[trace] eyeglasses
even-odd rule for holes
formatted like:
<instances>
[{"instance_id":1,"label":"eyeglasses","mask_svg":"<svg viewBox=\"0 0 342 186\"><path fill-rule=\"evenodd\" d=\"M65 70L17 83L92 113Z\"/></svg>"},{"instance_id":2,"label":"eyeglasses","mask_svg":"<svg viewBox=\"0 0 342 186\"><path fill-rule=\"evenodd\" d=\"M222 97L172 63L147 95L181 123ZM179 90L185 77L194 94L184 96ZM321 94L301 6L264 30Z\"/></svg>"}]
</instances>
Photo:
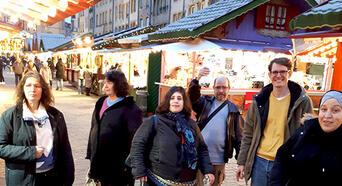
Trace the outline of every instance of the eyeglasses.
<instances>
[{"instance_id":1,"label":"eyeglasses","mask_svg":"<svg viewBox=\"0 0 342 186\"><path fill-rule=\"evenodd\" d=\"M275 76L279 74L281 75L285 75L287 73L291 71L289 70L283 70L279 71L271 71L271 74Z\"/></svg>"},{"instance_id":2,"label":"eyeglasses","mask_svg":"<svg viewBox=\"0 0 342 186\"><path fill-rule=\"evenodd\" d=\"M217 86L215 87L213 88L218 90L221 89L225 90L229 88L225 86Z\"/></svg>"}]
</instances>

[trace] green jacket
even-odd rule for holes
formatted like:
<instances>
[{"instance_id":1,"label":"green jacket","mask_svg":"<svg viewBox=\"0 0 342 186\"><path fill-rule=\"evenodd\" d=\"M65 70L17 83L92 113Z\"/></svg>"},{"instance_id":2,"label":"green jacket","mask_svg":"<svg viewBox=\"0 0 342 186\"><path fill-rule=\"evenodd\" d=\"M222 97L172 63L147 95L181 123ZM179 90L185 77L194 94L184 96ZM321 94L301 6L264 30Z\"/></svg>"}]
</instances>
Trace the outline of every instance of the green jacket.
<instances>
[{"instance_id":1,"label":"green jacket","mask_svg":"<svg viewBox=\"0 0 342 186\"><path fill-rule=\"evenodd\" d=\"M253 97L253 101L247 113L244 129L242 141L237 163L239 165L244 165L245 167L244 172L246 183L251 176L254 160L266 123L268 115L269 103L269 97L273 89L272 83L262 89L258 94ZM289 109L288 114L287 124L285 127L285 131L284 142L288 140L290 136L294 134L297 128L301 126L300 120L305 113L313 113L312 103L310 98L306 94L305 90L301 86L294 82L288 80L288 86L290 91L291 97Z\"/></svg>"},{"instance_id":2,"label":"green jacket","mask_svg":"<svg viewBox=\"0 0 342 186\"><path fill-rule=\"evenodd\" d=\"M36 157L36 137L35 128L32 122L23 120L23 112L22 105L18 106L15 106L3 112L0 121L0 158L5 159L6 186L14 186L35 185ZM54 107L49 107L47 110L53 132L54 140L53 144L54 162L54 168L57 172L58 176L58 180L54 180L60 185L72 185L74 178L74 163L68 138L67 130L63 114Z\"/></svg>"}]
</instances>

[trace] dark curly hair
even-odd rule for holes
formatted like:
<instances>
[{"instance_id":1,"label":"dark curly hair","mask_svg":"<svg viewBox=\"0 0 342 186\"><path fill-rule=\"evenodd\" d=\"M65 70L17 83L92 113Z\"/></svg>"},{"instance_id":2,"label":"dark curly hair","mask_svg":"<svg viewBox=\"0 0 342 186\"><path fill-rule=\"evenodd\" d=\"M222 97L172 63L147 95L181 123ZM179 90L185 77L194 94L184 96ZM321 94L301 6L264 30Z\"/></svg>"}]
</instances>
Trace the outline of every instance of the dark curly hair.
<instances>
[{"instance_id":1,"label":"dark curly hair","mask_svg":"<svg viewBox=\"0 0 342 186\"><path fill-rule=\"evenodd\" d=\"M126 78L123 72L116 70L111 70L113 71L106 72L104 75L105 78L110 81L114 83L114 91L117 97L127 97L125 96L129 95L130 87Z\"/></svg>"},{"instance_id":2,"label":"dark curly hair","mask_svg":"<svg viewBox=\"0 0 342 186\"><path fill-rule=\"evenodd\" d=\"M183 87L177 86L172 86L166 94L163 101L160 103L156 110L156 114L163 114L169 112L171 96L176 92L178 92L182 95L184 104L182 112L185 114L185 118L188 119L190 118L192 109L191 106L190 100L188 96L185 92L185 90Z\"/></svg>"},{"instance_id":3,"label":"dark curly hair","mask_svg":"<svg viewBox=\"0 0 342 186\"><path fill-rule=\"evenodd\" d=\"M16 88L16 105L22 105L25 99L25 101L27 101L25 96L24 89L25 84L28 78L34 78L38 80L42 89L42 94L40 100L40 104L42 104L46 109L54 103L54 98L50 89L49 86L38 72L34 71L28 71L23 77L18 84Z\"/></svg>"}]
</instances>

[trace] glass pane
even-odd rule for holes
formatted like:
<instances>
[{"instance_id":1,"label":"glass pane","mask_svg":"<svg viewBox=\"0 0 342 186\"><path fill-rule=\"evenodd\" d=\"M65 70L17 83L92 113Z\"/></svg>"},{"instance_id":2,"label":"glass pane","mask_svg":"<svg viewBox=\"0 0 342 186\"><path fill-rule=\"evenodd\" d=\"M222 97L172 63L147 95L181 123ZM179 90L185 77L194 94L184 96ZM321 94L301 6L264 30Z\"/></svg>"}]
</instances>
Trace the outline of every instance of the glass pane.
<instances>
[{"instance_id":1,"label":"glass pane","mask_svg":"<svg viewBox=\"0 0 342 186\"><path fill-rule=\"evenodd\" d=\"M275 8L276 7L272 6L271 16L273 17L275 14Z\"/></svg>"},{"instance_id":2,"label":"glass pane","mask_svg":"<svg viewBox=\"0 0 342 186\"><path fill-rule=\"evenodd\" d=\"M266 9L266 16L270 16L270 6L268 5Z\"/></svg>"},{"instance_id":3,"label":"glass pane","mask_svg":"<svg viewBox=\"0 0 342 186\"><path fill-rule=\"evenodd\" d=\"M283 18L286 18L287 10L286 8L283 8Z\"/></svg>"},{"instance_id":4,"label":"glass pane","mask_svg":"<svg viewBox=\"0 0 342 186\"><path fill-rule=\"evenodd\" d=\"M281 18L282 14L282 7L278 7L278 16L277 17Z\"/></svg>"}]
</instances>

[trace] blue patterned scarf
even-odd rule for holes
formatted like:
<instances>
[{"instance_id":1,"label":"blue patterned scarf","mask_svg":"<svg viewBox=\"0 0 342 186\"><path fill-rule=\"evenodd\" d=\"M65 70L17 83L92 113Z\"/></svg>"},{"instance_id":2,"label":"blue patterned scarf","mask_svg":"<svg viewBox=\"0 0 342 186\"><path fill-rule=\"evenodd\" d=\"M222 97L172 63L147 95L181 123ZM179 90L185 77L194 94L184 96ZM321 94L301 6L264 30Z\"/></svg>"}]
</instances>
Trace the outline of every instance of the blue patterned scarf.
<instances>
[{"instance_id":1,"label":"blue patterned scarf","mask_svg":"<svg viewBox=\"0 0 342 186\"><path fill-rule=\"evenodd\" d=\"M182 139L181 152L185 155L187 164L189 169L196 170L197 166L197 159L198 161L197 155L197 151L195 147L194 140L195 140L192 132L183 112L180 112L176 114L169 112L166 114L169 119L176 121L176 126L178 135L179 134L181 134Z\"/></svg>"}]
</instances>

